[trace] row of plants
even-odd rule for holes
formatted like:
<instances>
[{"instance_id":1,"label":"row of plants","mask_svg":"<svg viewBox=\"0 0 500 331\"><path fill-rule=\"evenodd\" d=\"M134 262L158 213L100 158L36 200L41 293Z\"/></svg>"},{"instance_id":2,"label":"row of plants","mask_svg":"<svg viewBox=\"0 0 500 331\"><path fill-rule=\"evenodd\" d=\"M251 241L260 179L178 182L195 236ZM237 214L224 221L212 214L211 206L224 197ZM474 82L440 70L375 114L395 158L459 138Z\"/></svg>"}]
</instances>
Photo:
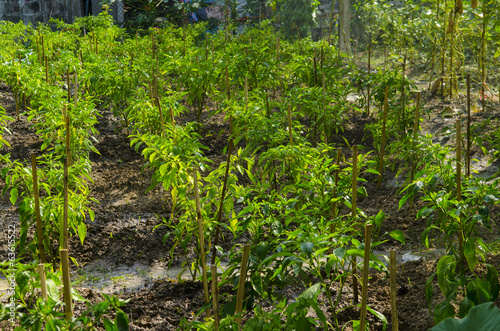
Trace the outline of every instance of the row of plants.
<instances>
[{"instance_id":1,"label":"row of plants","mask_svg":"<svg viewBox=\"0 0 500 331\"><path fill-rule=\"evenodd\" d=\"M264 300L278 305L270 314L257 309L248 325L265 321L268 326L275 329L320 323L324 328L339 327L336 315L342 308L337 307L342 294L331 295L332 277L343 286L352 272L348 266L351 257L361 255L358 225L367 221L360 210L356 219L337 211L332 218L332 204L351 208L350 195L351 169L347 163L342 166L334 161L332 147L320 142L342 130L350 104L346 100L352 86L348 80L335 78L344 70L332 57L336 52L325 45L303 42L295 44L275 39L267 30L252 30L231 43L226 43L224 34L197 42L199 46L186 44L181 36L196 42L198 30L184 31L174 28L161 31L153 30L150 37L130 39L131 45L142 47L141 57L134 52L133 64L123 76L144 79L135 92L124 120L131 133L131 144L143 153L149 165L155 170L152 187L161 183L173 201L172 216L163 222L171 229L164 237L174 236L175 242L171 255L178 244L186 252L197 235L195 190L200 196L200 216L203 220L203 238L196 241L210 243L205 246L197 245L198 259L184 263L194 278L203 262L201 252L213 251L210 256L220 267L221 259L230 259L219 285L237 283L241 251L238 244L226 252L215 243L220 228L236 241L250 234L251 281L248 285L244 306L250 311L255 303ZM204 132L203 119L224 111L231 128L227 149L228 160L210 173L198 132ZM298 282L307 290L302 295L304 302L300 303L301 314L291 314L299 307L272 291ZM324 292L335 311L332 326L323 313L317 319L305 318L309 307L321 312L315 299ZM236 325L236 297L229 296L226 300L221 327ZM182 105L183 101L191 108L197 121L179 125L176 119L185 117L188 109ZM216 320L210 318L201 323L195 323L191 327L212 329ZM380 229L384 216L383 212L370 220ZM216 103L215 112L206 114L204 107L211 102ZM199 169L204 175L195 189L194 183ZM385 268L377 257L373 257L373 265L381 269ZM327 256L332 262L326 263L322 257L327 250L334 252ZM358 163L365 168L367 160L363 155ZM401 232L395 231L390 235L401 240ZM373 161L367 171L377 173ZM308 127L292 117L309 121ZM240 184L242 178L248 178L251 184ZM285 325L280 321L283 316L289 316ZM275 50L266 46L271 42L276 46ZM325 267L329 270L326 278L322 273ZM316 277L321 277L323 282L317 283ZM288 108L293 99L293 108Z\"/></svg>"},{"instance_id":2,"label":"row of plants","mask_svg":"<svg viewBox=\"0 0 500 331\"><path fill-rule=\"evenodd\" d=\"M96 95L92 95L91 62L83 63L82 57L90 55L90 50L77 50L76 45L80 34L76 32L86 23L81 21L70 27L56 21L65 32L53 31L42 25L37 28L6 22L1 25L2 33L11 43L0 52L1 63L0 76L24 104L17 103L17 120L28 120L42 144L37 156L33 155L31 167L25 160L11 160L8 153L3 158L2 176L5 180L4 193L9 192L11 203L18 206L20 223L15 269L16 290L13 295L17 304L16 311L20 330L40 330L44 328L54 330L63 328L92 330L102 324L109 330L128 329L128 316L119 308L126 303L115 297L104 296L104 301L93 305L73 289L71 295L74 301L86 301L87 310L74 319L63 318L68 308L62 300L62 292L58 289L62 284L61 269L56 266L60 263L59 249L68 247L64 236L63 207L67 200L68 208L68 224L70 235L77 235L83 245L87 230L86 219L94 220L94 213L90 204L98 202L90 196L91 168L90 153L98 153L94 145L97 132L94 126L97 122ZM45 299L36 293L42 278L38 269L39 264L44 264L48 295ZM43 234L34 236L31 230L37 221L37 227L43 229ZM111 32L114 28L106 14L99 23L108 24ZM8 309L2 307L1 320L9 319ZM114 321L103 316L113 311L116 316ZM5 272L10 266L7 262L3 267ZM78 266L77 260L70 258Z\"/></svg>"}]
</instances>

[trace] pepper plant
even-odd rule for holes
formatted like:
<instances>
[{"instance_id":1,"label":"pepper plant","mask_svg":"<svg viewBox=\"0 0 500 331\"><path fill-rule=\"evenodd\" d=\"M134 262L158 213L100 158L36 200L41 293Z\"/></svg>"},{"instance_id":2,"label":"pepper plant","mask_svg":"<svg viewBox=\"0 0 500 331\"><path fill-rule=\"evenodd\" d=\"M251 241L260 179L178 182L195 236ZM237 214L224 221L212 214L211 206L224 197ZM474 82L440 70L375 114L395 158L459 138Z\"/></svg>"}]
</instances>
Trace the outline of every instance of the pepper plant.
<instances>
[{"instance_id":1,"label":"pepper plant","mask_svg":"<svg viewBox=\"0 0 500 331\"><path fill-rule=\"evenodd\" d=\"M430 235L436 233L437 238L443 238L448 253L439 260L436 272L428 280L426 286L426 296L436 324L448 317L457 315L453 302L459 306L458 316L465 317L471 308L482 303L496 300L500 286L498 280L498 270L493 266L479 261L478 256L484 258L484 254L487 250L487 246L480 235L479 228L482 227L491 232L491 222L490 207L499 202L498 179L488 185L480 179L470 178L464 181L458 197L456 185L456 171L452 165L455 160L446 157L450 150L427 141L426 157L421 159L419 166L420 171L415 175L415 180L404 189L404 195L400 201L400 207L410 198L416 196L426 204L417 212L417 218L426 222L426 228L422 235L422 240L426 247L430 246ZM436 276L440 289L445 298L432 309L432 283ZM478 270L477 265L484 265L487 271L484 276Z\"/></svg>"}]
</instances>

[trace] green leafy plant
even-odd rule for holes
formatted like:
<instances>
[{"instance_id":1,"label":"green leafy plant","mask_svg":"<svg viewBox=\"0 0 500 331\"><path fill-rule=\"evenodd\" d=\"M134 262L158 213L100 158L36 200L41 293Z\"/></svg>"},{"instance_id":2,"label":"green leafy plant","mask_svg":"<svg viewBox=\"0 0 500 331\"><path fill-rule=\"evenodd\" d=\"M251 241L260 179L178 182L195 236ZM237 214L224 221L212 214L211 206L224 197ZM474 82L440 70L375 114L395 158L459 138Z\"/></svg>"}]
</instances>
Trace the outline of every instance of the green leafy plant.
<instances>
[{"instance_id":1,"label":"green leafy plant","mask_svg":"<svg viewBox=\"0 0 500 331\"><path fill-rule=\"evenodd\" d=\"M491 231L489 207L498 202L498 181L488 184L484 184L478 179L472 178L465 182L460 196L456 196L456 172L452 167L452 159L447 159L448 149L435 145L429 148L427 156L421 161L422 169L416 175L416 180L404 189L405 194L400 201L400 207L411 197L421 194L420 199L427 203L417 212L417 217L426 221L427 226L422 235L422 239L425 245L429 248L429 235L433 232L437 232L438 238L442 236L448 253L440 259L437 268L437 272L428 279L426 286L426 296L436 324L448 317L455 316L456 312L452 303L460 299L458 316L462 317L466 316L471 307L489 301L494 301L498 296L498 272L494 266L485 264L487 271L485 277L480 277L476 269L479 264L478 255L482 255L487 248L478 232L478 227L482 226ZM433 295L432 282L437 274L440 289L445 298L432 309L431 299ZM463 295L463 299L458 298L459 293Z\"/></svg>"}]
</instances>

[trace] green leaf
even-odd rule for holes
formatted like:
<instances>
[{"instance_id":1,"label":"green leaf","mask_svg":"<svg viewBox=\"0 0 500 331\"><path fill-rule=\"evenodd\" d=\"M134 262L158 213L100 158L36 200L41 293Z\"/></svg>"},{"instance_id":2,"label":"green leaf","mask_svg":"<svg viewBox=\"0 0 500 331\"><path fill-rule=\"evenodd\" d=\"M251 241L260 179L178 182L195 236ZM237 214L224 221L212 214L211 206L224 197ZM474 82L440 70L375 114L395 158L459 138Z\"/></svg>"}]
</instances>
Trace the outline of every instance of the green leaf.
<instances>
[{"instance_id":1,"label":"green leaf","mask_svg":"<svg viewBox=\"0 0 500 331\"><path fill-rule=\"evenodd\" d=\"M382 320L383 325L383 329L381 330L385 331L387 328L388 322L386 317L380 312L375 310L368 306L367 305L367 310L377 317L381 322Z\"/></svg>"},{"instance_id":2,"label":"green leaf","mask_svg":"<svg viewBox=\"0 0 500 331\"><path fill-rule=\"evenodd\" d=\"M415 194L419 191L420 191L423 186L424 186L424 182L423 181L419 181L417 182L416 182L413 188L413 194Z\"/></svg>"},{"instance_id":3,"label":"green leaf","mask_svg":"<svg viewBox=\"0 0 500 331\"><path fill-rule=\"evenodd\" d=\"M95 310L96 314L100 314L105 312L108 308L110 304L110 302L108 301L102 301L97 304Z\"/></svg>"},{"instance_id":4,"label":"green leaf","mask_svg":"<svg viewBox=\"0 0 500 331\"><path fill-rule=\"evenodd\" d=\"M78 231L78 235L82 245L83 245L84 241L85 238L87 233L87 229L85 224L84 222L80 222L77 227Z\"/></svg>"},{"instance_id":5,"label":"green leaf","mask_svg":"<svg viewBox=\"0 0 500 331\"><path fill-rule=\"evenodd\" d=\"M168 164L166 163L164 164L162 164L159 169L160 175L163 177L167 171L168 169Z\"/></svg>"},{"instance_id":6,"label":"green leaf","mask_svg":"<svg viewBox=\"0 0 500 331\"><path fill-rule=\"evenodd\" d=\"M15 275L15 280L20 292L22 293L25 291L29 281L30 277L29 272L25 270L21 272L20 272Z\"/></svg>"},{"instance_id":7,"label":"green leaf","mask_svg":"<svg viewBox=\"0 0 500 331\"><path fill-rule=\"evenodd\" d=\"M385 219L385 214L381 209L376 216L373 223L379 229L381 228L382 224Z\"/></svg>"},{"instance_id":8,"label":"green leaf","mask_svg":"<svg viewBox=\"0 0 500 331\"><path fill-rule=\"evenodd\" d=\"M389 234L392 238L402 243L403 244L405 244L405 236L403 232L399 230L394 230L389 233Z\"/></svg>"},{"instance_id":9,"label":"green leaf","mask_svg":"<svg viewBox=\"0 0 500 331\"><path fill-rule=\"evenodd\" d=\"M46 279L47 291L48 296L55 301L59 301L59 292L56 283L51 279Z\"/></svg>"},{"instance_id":10,"label":"green leaf","mask_svg":"<svg viewBox=\"0 0 500 331\"><path fill-rule=\"evenodd\" d=\"M451 317L455 315L455 311L453 307L449 302L445 300L437 305L434 310L433 314L434 318L434 324L438 324L445 319L449 317Z\"/></svg>"},{"instance_id":11,"label":"green leaf","mask_svg":"<svg viewBox=\"0 0 500 331\"><path fill-rule=\"evenodd\" d=\"M460 302L459 307L459 318L463 318L466 317L472 307L474 307L474 303L468 298L466 297Z\"/></svg>"},{"instance_id":12,"label":"green leaf","mask_svg":"<svg viewBox=\"0 0 500 331\"><path fill-rule=\"evenodd\" d=\"M311 283L311 278L308 273L301 269L297 270L299 271L296 271L300 280L305 284L308 285ZM296 265L295 268L300 268L300 266L298 265Z\"/></svg>"},{"instance_id":13,"label":"green leaf","mask_svg":"<svg viewBox=\"0 0 500 331\"><path fill-rule=\"evenodd\" d=\"M342 247L335 249L333 253L339 260L343 260L347 252L347 251L345 247Z\"/></svg>"},{"instance_id":14,"label":"green leaf","mask_svg":"<svg viewBox=\"0 0 500 331\"><path fill-rule=\"evenodd\" d=\"M490 285L487 281L477 278L467 284L467 297L476 305L478 305L486 302L491 301L492 297L490 290Z\"/></svg>"},{"instance_id":15,"label":"green leaf","mask_svg":"<svg viewBox=\"0 0 500 331\"><path fill-rule=\"evenodd\" d=\"M316 300L316 299L319 294L321 290L321 285L322 284L318 283L314 285L305 290L301 295L300 293L300 297L305 299L308 301L312 301Z\"/></svg>"},{"instance_id":16,"label":"green leaf","mask_svg":"<svg viewBox=\"0 0 500 331\"><path fill-rule=\"evenodd\" d=\"M470 309L469 313L466 318L462 319L448 318L430 330L432 331L468 331L472 330L477 331L486 331L497 330L500 323L500 311L493 303L489 302L489 303L480 304Z\"/></svg>"},{"instance_id":17,"label":"green leaf","mask_svg":"<svg viewBox=\"0 0 500 331\"><path fill-rule=\"evenodd\" d=\"M468 264L468 266L471 272L475 272L474 271L475 268L478 263L475 246L475 239L474 237L470 237L465 243L464 248L464 254Z\"/></svg>"},{"instance_id":18,"label":"green leaf","mask_svg":"<svg viewBox=\"0 0 500 331\"><path fill-rule=\"evenodd\" d=\"M295 330L300 331L305 331L312 330L312 326L308 318L302 316L298 319L297 324Z\"/></svg>"},{"instance_id":19,"label":"green leaf","mask_svg":"<svg viewBox=\"0 0 500 331\"><path fill-rule=\"evenodd\" d=\"M399 206L398 209L401 209L404 204L409 198L413 196L413 192L409 193L402 197L399 202Z\"/></svg>"},{"instance_id":20,"label":"green leaf","mask_svg":"<svg viewBox=\"0 0 500 331\"><path fill-rule=\"evenodd\" d=\"M269 252L270 246L269 244L265 242L262 242L258 244L255 249L255 253L259 260L260 261L264 260L268 254Z\"/></svg>"},{"instance_id":21,"label":"green leaf","mask_svg":"<svg viewBox=\"0 0 500 331\"><path fill-rule=\"evenodd\" d=\"M18 198L18 189L16 188L12 188L10 192L10 200L13 205L15 205L16 202Z\"/></svg>"},{"instance_id":22,"label":"green leaf","mask_svg":"<svg viewBox=\"0 0 500 331\"><path fill-rule=\"evenodd\" d=\"M73 299L74 300L80 302L85 302L86 300L76 289L72 287L71 290L71 296Z\"/></svg>"},{"instance_id":23,"label":"green leaf","mask_svg":"<svg viewBox=\"0 0 500 331\"><path fill-rule=\"evenodd\" d=\"M491 290L490 292L492 297L492 301L496 301L499 295L500 288L498 271L497 270L493 265L487 264L486 263L487 271L485 279L490 285Z\"/></svg>"},{"instance_id":24,"label":"green leaf","mask_svg":"<svg viewBox=\"0 0 500 331\"><path fill-rule=\"evenodd\" d=\"M115 325L116 326L118 331L128 331L129 329L129 321L127 315L122 311L120 310L116 312Z\"/></svg>"},{"instance_id":25,"label":"green leaf","mask_svg":"<svg viewBox=\"0 0 500 331\"><path fill-rule=\"evenodd\" d=\"M300 247L302 251L303 252L308 255L309 259L311 257L314 247L314 243L310 242L304 242L302 243L301 243Z\"/></svg>"},{"instance_id":26,"label":"green leaf","mask_svg":"<svg viewBox=\"0 0 500 331\"><path fill-rule=\"evenodd\" d=\"M317 316L322 323L326 330L327 324L327 320L325 315L323 311L316 302L315 304L312 305L312 306L315 311Z\"/></svg>"},{"instance_id":27,"label":"green leaf","mask_svg":"<svg viewBox=\"0 0 500 331\"><path fill-rule=\"evenodd\" d=\"M442 294L447 298L456 290L455 273L456 266L457 262L455 261L454 257L449 255L444 255L446 256L441 257L439 261L437 267L437 271L438 281Z\"/></svg>"},{"instance_id":28,"label":"green leaf","mask_svg":"<svg viewBox=\"0 0 500 331\"><path fill-rule=\"evenodd\" d=\"M251 281L253 289L261 296L263 297L264 295L263 283L261 275L258 273L252 273L251 276Z\"/></svg>"},{"instance_id":29,"label":"green leaf","mask_svg":"<svg viewBox=\"0 0 500 331\"><path fill-rule=\"evenodd\" d=\"M150 163L153 163L157 154L158 153L154 152L153 153L149 155L149 159Z\"/></svg>"},{"instance_id":30,"label":"green leaf","mask_svg":"<svg viewBox=\"0 0 500 331\"><path fill-rule=\"evenodd\" d=\"M354 248L352 249L347 250L347 255L352 256L356 256L364 258L364 251L361 249Z\"/></svg>"},{"instance_id":31,"label":"green leaf","mask_svg":"<svg viewBox=\"0 0 500 331\"><path fill-rule=\"evenodd\" d=\"M377 170L370 168L366 169L364 172L372 173L377 175L381 175L380 174Z\"/></svg>"},{"instance_id":32,"label":"green leaf","mask_svg":"<svg viewBox=\"0 0 500 331\"><path fill-rule=\"evenodd\" d=\"M234 297L233 300L229 301L225 304L224 303L222 311L223 313L223 317L234 315L236 310L236 297Z\"/></svg>"},{"instance_id":33,"label":"green leaf","mask_svg":"<svg viewBox=\"0 0 500 331\"><path fill-rule=\"evenodd\" d=\"M425 284L425 293L429 311L432 311L432 300L433 292L432 281L433 281L436 274L437 273L434 273L428 278Z\"/></svg>"},{"instance_id":34,"label":"green leaf","mask_svg":"<svg viewBox=\"0 0 500 331\"><path fill-rule=\"evenodd\" d=\"M238 229L238 219L236 217L232 217L230 220L229 229L233 234L237 234L236 233Z\"/></svg>"},{"instance_id":35,"label":"green leaf","mask_svg":"<svg viewBox=\"0 0 500 331\"><path fill-rule=\"evenodd\" d=\"M118 331L116 327L112 321L106 318L105 318L103 322L104 322L105 330L108 331Z\"/></svg>"},{"instance_id":36,"label":"green leaf","mask_svg":"<svg viewBox=\"0 0 500 331\"><path fill-rule=\"evenodd\" d=\"M357 188L357 192L358 196L368 196L368 194L366 188L362 186L361 186Z\"/></svg>"},{"instance_id":37,"label":"green leaf","mask_svg":"<svg viewBox=\"0 0 500 331\"><path fill-rule=\"evenodd\" d=\"M95 218L95 214L93 210L89 209L88 208L89 217L90 215L90 220L93 222Z\"/></svg>"}]
</instances>

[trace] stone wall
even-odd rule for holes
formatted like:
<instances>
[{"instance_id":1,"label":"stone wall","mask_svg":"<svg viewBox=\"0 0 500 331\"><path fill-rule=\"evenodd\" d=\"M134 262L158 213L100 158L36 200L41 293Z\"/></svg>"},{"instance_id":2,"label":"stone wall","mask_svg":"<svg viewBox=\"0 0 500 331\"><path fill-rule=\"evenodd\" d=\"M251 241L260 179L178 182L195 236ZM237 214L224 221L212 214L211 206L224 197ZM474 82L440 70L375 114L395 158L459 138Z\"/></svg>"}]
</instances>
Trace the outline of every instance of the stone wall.
<instances>
[{"instance_id":1,"label":"stone wall","mask_svg":"<svg viewBox=\"0 0 500 331\"><path fill-rule=\"evenodd\" d=\"M22 21L26 24L40 22L47 22L51 18L58 18L69 23L73 22L75 17L81 16L81 4L80 0L0 0L0 20L6 20L16 22Z\"/></svg>"}]
</instances>

